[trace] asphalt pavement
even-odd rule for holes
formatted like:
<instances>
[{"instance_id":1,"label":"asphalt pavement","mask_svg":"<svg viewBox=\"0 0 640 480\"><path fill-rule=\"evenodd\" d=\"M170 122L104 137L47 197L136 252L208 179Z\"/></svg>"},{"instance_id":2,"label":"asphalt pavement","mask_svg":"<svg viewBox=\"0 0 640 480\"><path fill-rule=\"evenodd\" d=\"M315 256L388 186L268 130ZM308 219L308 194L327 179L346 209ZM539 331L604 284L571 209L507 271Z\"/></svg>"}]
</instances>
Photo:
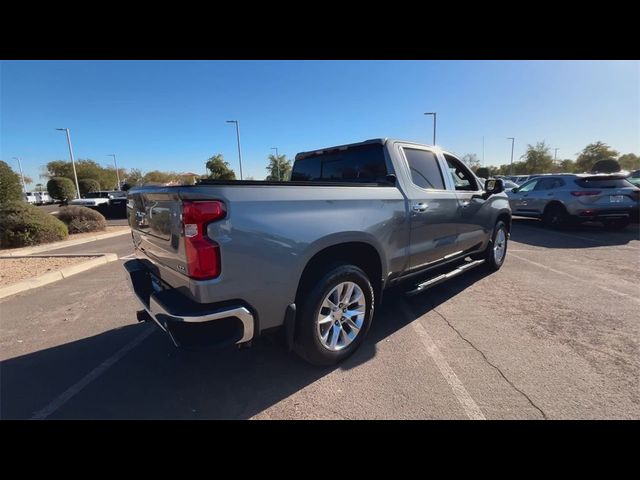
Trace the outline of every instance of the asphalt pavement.
<instances>
[{"instance_id":1,"label":"asphalt pavement","mask_svg":"<svg viewBox=\"0 0 640 480\"><path fill-rule=\"evenodd\" d=\"M137 303L127 285L121 260L0 301L0 418L82 418L245 419L379 418L384 419L521 419L640 418L640 327L637 314L640 301L640 234L637 223L620 232L610 232L593 225L560 232L547 230L535 220L515 219L505 266L498 272L488 275L476 269L415 297L406 297L401 288L388 292L375 317L367 339L358 353L336 368L312 367L286 351L276 336L258 339L251 348L190 352L178 351L153 325L136 323ZM132 253L130 236L125 235L55 251L61 253L115 252L123 259Z\"/></svg>"}]
</instances>

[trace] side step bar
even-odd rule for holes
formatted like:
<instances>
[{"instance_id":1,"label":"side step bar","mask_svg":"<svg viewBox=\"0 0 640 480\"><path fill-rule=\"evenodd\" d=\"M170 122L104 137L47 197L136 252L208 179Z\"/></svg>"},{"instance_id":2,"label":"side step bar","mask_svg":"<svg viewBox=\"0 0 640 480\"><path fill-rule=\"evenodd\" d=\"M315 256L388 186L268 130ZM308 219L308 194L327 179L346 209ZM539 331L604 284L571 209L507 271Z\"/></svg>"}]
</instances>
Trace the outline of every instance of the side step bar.
<instances>
[{"instance_id":1,"label":"side step bar","mask_svg":"<svg viewBox=\"0 0 640 480\"><path fill-rule=\"evenodd\" d=\"M484 263L486 259L480 259L462 265L458 267L450 272L438 276L421 283L414 289L405 293L409 296L415 295L424 291L431 287L441 283L454 277L462 273L478 266Z\"/></svg>"}]
</instances>

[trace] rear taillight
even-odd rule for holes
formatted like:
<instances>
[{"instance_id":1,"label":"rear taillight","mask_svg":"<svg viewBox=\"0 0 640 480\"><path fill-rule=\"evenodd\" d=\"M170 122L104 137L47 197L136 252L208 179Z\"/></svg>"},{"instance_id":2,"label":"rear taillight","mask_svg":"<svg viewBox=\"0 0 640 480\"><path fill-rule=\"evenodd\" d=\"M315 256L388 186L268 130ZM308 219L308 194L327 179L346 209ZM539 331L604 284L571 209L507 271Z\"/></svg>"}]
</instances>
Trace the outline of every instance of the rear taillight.
<instances>
[{"instance_id":1,"label":"rear taillight","mask_svg":"<svg viewBox=\"0 0 640 480\"><path fill-rule=\"evenodd\" d=\"M589 190L583 190L579 191L572 191L571 194L578 197L583 196L593 196L598 195L602 192L601 191Z\"/></svg>"},{"instance_id":2,"label":"rear taillight","mask_svg":"<svg viewBox=\"0 0 640 480\"><path fill-rule=\"evenodd\" d=\"M182 216L188 275L192 278L201 280L214 278L220 275L221 268L220 253L218 244L206 236L207 224L225 217L226 211L223 203L219 201L183 201Z\"/></svg>"}]
</instances>

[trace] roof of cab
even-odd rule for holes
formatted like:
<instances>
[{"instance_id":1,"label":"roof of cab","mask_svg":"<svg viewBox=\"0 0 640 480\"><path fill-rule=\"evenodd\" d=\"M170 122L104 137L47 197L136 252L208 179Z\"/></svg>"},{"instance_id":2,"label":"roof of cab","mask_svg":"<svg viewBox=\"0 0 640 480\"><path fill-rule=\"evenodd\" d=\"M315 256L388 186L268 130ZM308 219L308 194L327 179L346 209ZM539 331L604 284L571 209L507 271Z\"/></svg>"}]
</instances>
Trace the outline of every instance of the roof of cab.
<instances>
[{"instance_id":1,"label":"roof of cab","mask_svg":"<svg viewBox=\"0 0 640 480\"><path fill-rule=\"evenodd\" d=\"M389 142L397 142L425 146L432 146L427 144L390 138L384 137L386 138L376 138L354 143L325 147L311 151L301 152L296 154L295 159L297 161L311 156L320 155L327 152L335 150L346 150L350 148L371 144L379 144L383 145Z\"/></svg>"}]
</instances>

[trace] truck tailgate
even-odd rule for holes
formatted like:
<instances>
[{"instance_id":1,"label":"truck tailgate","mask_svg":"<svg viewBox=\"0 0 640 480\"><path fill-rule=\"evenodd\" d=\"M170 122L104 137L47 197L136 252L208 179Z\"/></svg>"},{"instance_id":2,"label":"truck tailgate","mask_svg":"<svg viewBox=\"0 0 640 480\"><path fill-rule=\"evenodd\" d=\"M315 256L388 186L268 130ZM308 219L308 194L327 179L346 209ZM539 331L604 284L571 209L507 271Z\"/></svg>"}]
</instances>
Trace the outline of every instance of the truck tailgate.
<instances>
[{"instance_id":1,"label":"truck tailgate","mask_svg":"<svg viewBox=\"0 0 640 480\"><path fill-rule=\"evenodd\" d=\"M187 273L186 257L183 237L181 217L182 213L182 205L178 191L160 187L157 191L134 191L129 193L128 204L128 218L132 231L134 244L136 248L142 251L150 260L161 264L183 274Z\"/></svg>"}]
</instances>

